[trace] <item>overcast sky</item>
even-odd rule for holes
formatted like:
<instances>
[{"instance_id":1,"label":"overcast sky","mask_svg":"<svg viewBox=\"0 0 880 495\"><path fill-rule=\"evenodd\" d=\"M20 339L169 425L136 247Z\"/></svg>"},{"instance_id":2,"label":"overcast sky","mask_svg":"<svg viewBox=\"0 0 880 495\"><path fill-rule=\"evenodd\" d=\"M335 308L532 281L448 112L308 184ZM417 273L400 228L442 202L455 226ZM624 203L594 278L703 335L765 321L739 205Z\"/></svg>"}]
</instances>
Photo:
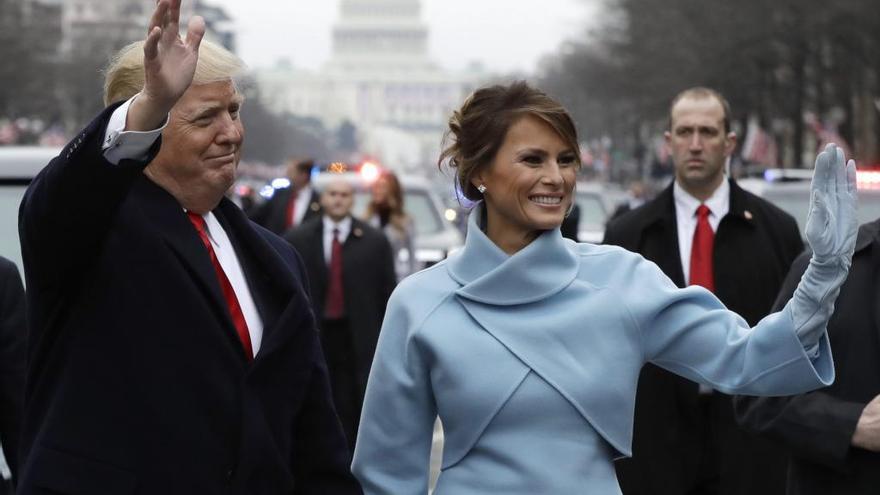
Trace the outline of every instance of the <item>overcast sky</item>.
<instances>
[{"instance_id":1,"label":"overcast sky","mask_svg":"<svg viewBox=\"0 0 880 495\"><path fill-rule=\"evenodd\" d=\"M540 57L555 50L563 40L578 37L585 31L585 24L592 13L589 0L422 0L423 19L429 26L430 52L433 60L448 69L462 69L471 61L481 61L490 70L504 72L516 70L531 72ZM252 67L272 66L278 59L286 58L299 68L317 69L329 58L331 46L331 28L338 15L339 0L210 0L214 4L222 5L235 20L238 36L238 54Z\"/></svg>"}]
</instances>

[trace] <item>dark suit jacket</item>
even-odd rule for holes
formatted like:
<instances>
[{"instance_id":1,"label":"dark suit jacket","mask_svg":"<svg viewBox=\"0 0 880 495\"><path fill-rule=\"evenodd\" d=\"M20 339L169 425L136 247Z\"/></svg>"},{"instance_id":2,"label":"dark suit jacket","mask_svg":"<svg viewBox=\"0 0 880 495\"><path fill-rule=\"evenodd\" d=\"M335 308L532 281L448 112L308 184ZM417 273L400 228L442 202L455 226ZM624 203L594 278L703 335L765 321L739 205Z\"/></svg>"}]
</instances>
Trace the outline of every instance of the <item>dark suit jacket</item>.
<instances>
[{"instance_id":1,"label":"dark suit jacket","mask_svg":"<svg viewBox=\"0 0 880 495\"><path fill-rule=\"evenodd\" d=\"M105 161L100 148L112 108L103 112L41 172L27 191L20 212L20 229L28 292L29 336L21 474L18 494L60 494L355 494L361 492L348 469L349 457L331 399L324 363L307 297L304 269L295 251L283 240L247 220L234 204L224 199L214 211L232 241L265 327L261 347L252 364L246 360L207 252L178 202L141 172L147 162L123 160L117 167ZM155 143L148 161L162 144Z\"/></svg>"},{"instance_id":2,"label":"dark suit jacket","mask_svg":"<svg viewBox=\"0 0 880 495\"><path fill-rule=\"evenodd\" d=\"M736 428L729 397L716 392L708 405L701 403L696 384L650 364L643 367L638 386L634 427L633 458L615 464L624 494L684 494L695 482L705 456L703 448L707 441L719 448L722 493L769 494L778 495L783 488L785 459L777 448L760 439L748 437ZM803 247L795 220L783 211L741 188L731 179L729 213L721 221L716 231L713 256L716 294L725 305L742 316L752 325L769 313L778 290L793 260ZM671 185L653 200L611 221L606 230L605 243L618 245L635 252L656 263L675 284L683 288L685 284L679 252L673 189ZM713 431L712 440L705 439L705 431Z\"/></svg>"},{"instance_id":3,"label":"dark suit jacket","mask_svg":"<svg viewBox=\"0 0 880 495\"><path fill-rule=\"evenodd\" d=\"M17 472L18 462L18 443L20 430L23 393L24 389L26 352L25 348L26 334L24 289L16 264L0 256L0 442L3 452L14 478Z\"/></svg>"},{"instance_id":4,"label":"dark suit jacket","mask_svg":"<svg viewBox=\"0 0 880 495\"><path fill-rule=\"evenodd\" d=\"M273 232L279 235L283 235L288 229L286 225L288 203L293 190L291 186L287 188L277 190L269 200L248 212L248 216L254 221ZM319 200L319 194L314 190L310 188L309 193L311 197L308 205L308 209L305 213L300 224L304 223L313 218L320 218L322 211Z\"/></svg>"},{"instance_id":5,"label":"dark suit jacket","mask_svg":"<svg viewBox=\"0 0 880 495\"><path fill-rule=\"evenodd\" d=\"M852 267L837 299L834 312L828 325L829 336L834 355L836 379L831 386L806 394L790 397L764 398L736 397L735 402L738 420L746 427L783 443L791 452L788 474L788 495L832 494L855 495L880 493L880 454L851 446L851 438L863 409L880 391L880 249L880 219L860 227ZM810 254L805 252L794 264L779 295L776 305L779 309L789 300L809 262Z\"/></svg>"},{"instance_id":6,"label":"dark suit jacket","mask_svg":"<svg viewBox=\"0 0 880 495\"><path fill-rule=\"evenodd\" d=\"M362 400L388 299L397 284L391 247L384 233L357 219L352 218L352 228L343 246L343 276L345 309L356 355L357 377ZM323 217L316 217L289 232L285 237L302 256L312 285L312 298L314 311L320 321L324 308L328 277L328 269L323 249Z\"/></svg>"}]
</instances>

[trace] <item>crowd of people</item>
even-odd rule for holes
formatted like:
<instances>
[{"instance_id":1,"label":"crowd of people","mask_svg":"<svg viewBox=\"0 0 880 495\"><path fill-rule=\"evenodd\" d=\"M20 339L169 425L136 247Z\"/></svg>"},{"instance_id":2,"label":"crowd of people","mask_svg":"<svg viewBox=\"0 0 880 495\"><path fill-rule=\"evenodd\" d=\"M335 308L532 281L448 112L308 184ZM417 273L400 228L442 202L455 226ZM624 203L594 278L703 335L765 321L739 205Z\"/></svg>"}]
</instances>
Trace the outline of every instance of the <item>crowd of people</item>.
<instances>
[{"instance_id":1,"label":"crowd of people","mask_svg":"<svg viewBox=\"0 0 880 495\"><path fill-rule=\"evenodd\" d=\"M880 359L880 221L857 228L855 164L834 144L817 154L805 248L793 218L725 177L724 164L737 145L725 97L708 88L690 88L673 99L665 139L675 165L675 180L652 201L634 203L610 222L602 246L563 238L581 159L576 124L560 102L524 82L478 88L451 117L438 165L451 169L458 190L476 204L468 219L465 246L445 261L419 272L413 258L414 230L397 177L388 172L377 178L363 219L353 214L353 186L340 175L315 190L309 160L291 160L287 170L290 186L247 214L224 196L233 183L245 135L237 80L244 64L227 50L204 40L204 22L195 16L180 35L180 0L158 1L145 39L120 50L105 73L105 109L36 177L21 203L20 228L26 291L12 264L0 263L0 437L18 494L77 493L188 494L425 494L435 420L443 421L444 445L435 494L871 494L880 479L880 380L868 372ZM101 194L79 194L85 185Z\"/></svg>"}]
</instances>

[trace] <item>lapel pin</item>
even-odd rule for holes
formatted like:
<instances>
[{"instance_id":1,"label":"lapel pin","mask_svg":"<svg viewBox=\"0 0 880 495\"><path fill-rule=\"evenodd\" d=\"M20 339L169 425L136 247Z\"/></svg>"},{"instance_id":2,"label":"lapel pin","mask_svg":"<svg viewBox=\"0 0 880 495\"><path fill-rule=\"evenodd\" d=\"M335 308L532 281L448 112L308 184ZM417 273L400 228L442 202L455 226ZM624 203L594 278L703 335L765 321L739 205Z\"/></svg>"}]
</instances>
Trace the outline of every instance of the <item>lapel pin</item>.
<instances>
[{"instance_id":1,"label":"lapel pin","mask_svg":"<svg viewBox=\"0 0 880 495\"><path fill-rule=\"evenodd\" d=\"M753 218L753 216L751 212L745 209L743 214L745 219L748 220L752 220Z\"/></svg>"},{"instance_id":2,"label":"lapel pin","mask_svg":"<svg viewBox=\"0 0 880 495\"><path fill-rule=\"evenodd\" d=\"M355 228L353 231L354 236L356 237L360 237L363 235L363 231L359 228Z\"/></svg>"},{"instance_id":3,"label":"lapel pin","mask_svg":"<svg viewBox=\"0 0 880 495\"><path fill-rule=\"evenodd\" d=\"M311 210L316 212L320 209L320 205L318 203L314 203L314 202L310 204L310 208Z\"/></svg>"}]
</instances>

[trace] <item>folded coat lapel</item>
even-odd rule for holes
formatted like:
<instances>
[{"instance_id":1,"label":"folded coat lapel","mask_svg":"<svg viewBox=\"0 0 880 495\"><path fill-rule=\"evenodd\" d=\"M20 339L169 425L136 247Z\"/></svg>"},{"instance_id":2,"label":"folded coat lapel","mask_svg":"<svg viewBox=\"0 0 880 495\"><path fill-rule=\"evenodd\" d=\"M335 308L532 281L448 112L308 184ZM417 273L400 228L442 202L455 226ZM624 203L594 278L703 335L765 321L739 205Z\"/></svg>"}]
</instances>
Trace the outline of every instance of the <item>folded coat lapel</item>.
<instances>
[{"instance_id":1,"label":"folded coat lapel","mask_svg":"<svg viewBox=\"0 0 880 495\"><path fill-rule=\"evenodd\" d=\"M623 311L615 312L621 303L614 294L575 279L581 266L573 243L562 238L558 230L544 232L530 244L512 256L505 255L477 226L478 210L471 214L465 247L447 262L449 275L462 285L456 292L458 299L471 317L486 331L557 391L618 451L626 454L630 452L633 394L642 362L633 363L633 356L641 356L640 337L627 334L628 326L622 324ZM620 363L619 373L609 377L609 363Z\"/></svg>"},{"instance_id":2,"label":"folded coat lapel","mask_svg":"<svg viewBox=\"0 0 880 495\"><path fill-rule=\"evenodd\" d=\"M307 314L304 295L296 283L296 277L277 251L257 232L252 224L232 202L224 199L215 212L222 223L233 241L236 252L243 267L248 267L246 275L254 299L260 298L256 303L263 311L262 317L264 326L262 343L254 362L259 362L267 356L283 342L290 332L284 332L283 326L292 324L291 319L295 319L297 327L300 323L300 318Z\"/></svg>"},{"instance_id":3,"label":"folded coat lapel","mask_svg":"<svg viewBox=\"0 0 880 495\"><path fill-rule=\"evenodd\" d=\"M543 301L529 304L499 307L474 301L463 297L459 298L469 315L513 354L557 391L619 452L629 455L633 413L631 396L635 388L640 366L626 367L634 355L640 355L637 338L625 338L620 320L598 313L597 308L614 306L618 302L613 294L576 281L562 293ZM621 363L620 369L609 368L609 363Z\"/></svg>"},{"instance_id":4,"label":"folded coat lapel","mask_svg":"<svg viewBox=\"0 0 880 495\"><path fill-rule=\"evenodd\" d=\"M154 221L158 228L157 233L181 261L182 265L192 273L194 279L201 290L228 337L233 338L236 345L241 346L234 327L214 268L209 255L197 232L181 206L173 196L145 177L135 186L136 193L144 196L143 209L146 216Z\"/></svg>"}]
</instances>

